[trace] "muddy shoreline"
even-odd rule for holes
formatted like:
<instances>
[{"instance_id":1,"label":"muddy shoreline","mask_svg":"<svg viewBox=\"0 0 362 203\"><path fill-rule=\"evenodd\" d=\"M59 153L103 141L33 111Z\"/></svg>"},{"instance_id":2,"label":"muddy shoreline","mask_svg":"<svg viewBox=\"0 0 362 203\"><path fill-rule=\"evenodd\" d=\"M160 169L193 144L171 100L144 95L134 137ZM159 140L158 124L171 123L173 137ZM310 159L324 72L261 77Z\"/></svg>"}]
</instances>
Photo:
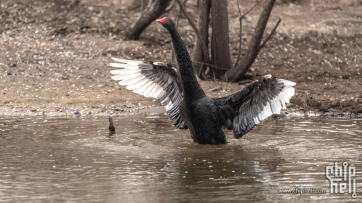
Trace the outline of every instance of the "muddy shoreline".
<instances>
[{"instance_id":1,"label":"muddy shoreline","mask_svg":"<svg viewBox=\"0 0 362 203\"><path fill-rule=\"evenodd\" d=\"M81 110L80 114L74 114L74 111L70 110L71 111L65 110L65 112L53 111L48 111L50 112L45 111L39 112L40 111L33 112L29 110L25 112L11 112L1 111L0 116L5 117L14 117L18 118L29 117L66 117L64 118L71 117L107 117L111 116L114 117L131 115L150 114L163 114L167 115L167 114L163 106L152 106L148 107L146 106L142 108L135 108L128 110L116 111L112 110L98 111L94 109L89 111ZM296 109L288 109L280 113L282 114L275 114L270 117L280 118L285 116L290 117L317 117L340 118L362 118L362 113L354 113L338 111L321 112L319 111L303 111Z\"/></svg>"},{"instance_id":2,"label":"muddy shoreline","mask_svg":"<svg viewBox=\"0 0 362 203\"><path fill-rule=\"evenodd\" d=\"M10 0L1 2L2 7L0 29L0 41L2 54L0 58L0 114L13 115L32 114L36 115L49 114L69 115L75 110L94 115L103 114L133 112L151 107L161 107L157 101L134 94L110 79L112 68L108 65L112 56L124 58L167 62L171 60L171 44L168 34L158 24L152 24L142 35L139 41L123 40L122 34L138 15L137 9L129 11L127 1L116 1L84 0L77 6L75 1L50 1ZM360 10L362 6L354 1L342 0L326 3L322 1L312 4L277 4L273 10L266 33L269 33L278 18L283 19L275 35L261 52L252 67L252 71L247 73L243 81L231 84L214 81L200 81L201 85L209 96L214 97L223 96L242 89L245 84L267 74L296 82L296 93L288 107L288 112L297 111L329 116L354 115L358 116L362 111L362 32L362 23L357 20L348 21L348 19L361 19ZM232 59L236 60L238 37L238 12L236 7L229 6L229 25ZM242 53L246 50L262 6L258 6L244 19ZM181 16L179 30L190 52L192 52L195 35L185 18ZM188 8L190 15L196 16L196 1L189 1ZM254 5L253 0L242 5L244 9ZM168 16L173 16L172 11Z\"/></svg>"}]
</instances>

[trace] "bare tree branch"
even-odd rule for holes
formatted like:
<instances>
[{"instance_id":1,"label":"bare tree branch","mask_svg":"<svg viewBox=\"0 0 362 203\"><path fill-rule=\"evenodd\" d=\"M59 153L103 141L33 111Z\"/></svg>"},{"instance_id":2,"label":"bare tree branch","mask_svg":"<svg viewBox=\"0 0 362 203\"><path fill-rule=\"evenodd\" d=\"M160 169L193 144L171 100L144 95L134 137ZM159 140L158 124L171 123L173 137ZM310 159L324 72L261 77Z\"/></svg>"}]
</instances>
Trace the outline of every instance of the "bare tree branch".
<instances>
[{"instance_id":1,"label":"bare tree branch","mask_svg":"<svg viewBox=\"0 0 362 203\"><path fill-rule=\"evenodd\" d=\"M144 9L144 5L145 1L144 3L145 0L141 0L141 16L142 14Z\"/></svg>"},{"instance_id":2,"label":"bare tree branch","mask_svg":"<svg viewBox=\"0 0 362 203\"><path fill-rule=\"evenodd\" d=\"M242 36L242 18L239 18L240 27L239 32L239 43L238 52L238 56L236 61L233 67L236 67L239 62L241 54L241 50Z\"/></svg>"},{"instance_id":3,"label":"bare tree branch","mask_svg":"<svg viewBox=\"0 0 362 203\"><path fill-rule=\"evenodd\" d=\"M211 50L213 49L217 49L216 48L212 47L216 45L216 37L214 33L215 32L212 32L211 41L211 46L212 44L211 48L212 46ZM212 52L214 51L211 52L212 60L213 64L217 65L219 63L217 63L218 61L217 60L216 51ZM213 31L214 31L214 26L213 22L211 22L211 26ZM211 68L213 73L215 72L215 69L213 67L209 67Z\"/></svg>"},{"instance_id":4,"label":"bare tree branch","mask_svg":"<svg viewBox=\"0 0 362 203\"><path fill-rule=\"evenodd\" d=\"M229 82L234 82L241 78L247 71L251 66L255 60L260 51L261 41L268 21L272 10L276 0L267 0L260 16L256 27L252 38L249 44L248 49L245 56L236 67L233 68L226 72L221 78L224 82L227 78Z\"/></svg>"},{"instance_id":5,"label":"bare tree branch","mask_svg":"<svg viewBox=\"0 0 362 203\"><path fill-rule=\"evenodd\" d=\"M256 2L253 7L252 7L241 16L242 18L246 15L258 5L261 1L260 0Z\"/></svg>"},{"instance_id":6,"label":"bare tree branch","mask_svg":"<svg viewBox=\"0 0 362 203\"><path fill-rule=\"evenodd\" d=\"M261 45L259 49L259 50L263 48L267 42L268 41L269 41L271 37L274 33L276 30L278 26L281 21L281 19L279 19L276 24L275 26L268 37L267 38Z\"/></svg>"},{"instance_id":7,"label":"bare tree branch","mask_svg":"<svg viewBox=\"0 0 362 203\"><path fill-rule=\"evenodd\" d=\"M152 1L150 0L147 6L137 20L136 20L132 23L127 31L126 31L124 36L128 39L133 40L138 40L142 32L163 13L170 4L172 0L154 0Z\"/></svg>"},{"instance_id":8,"label":"bare tree branch","mask_svg":"<svg viewBox=\"0 0 362 203\"><path fill-rule=\"evenodd\" d=\"M205 64L202 63L201 67L200 67L198 75L199 75L203 74L201 73L203 70L203 65Z\"/></svg>"},{"instance_id":9,"label":"bare tree branch","mask_svg":"<svg viewBox=\"0 0 362 203\"><path fill-rule=\"evenodd\" d=\"M238 52L238 56L236 61L233 67L236 67L238 65L241 55L241 51L242 35L242 19L240 16L239 21L240 25L239 34L239 43Z\"/></svg>"},{"instance_id":10,"label":"bare tree branch","mask_svg":"<svg viewBox=\"0 0 362 203\"><path fill-rule=\"evenodd\" d=\"M201 42L201 46L204 54L205 59L204 57L206 63L209 63L210 60L208 50L205 43L202 39L202 37L198 29L194 23L188 15L185 8L184 7L181 1L182 0L177 0L178 3L180 7L180 9L183 13L187 19L189 23L197 35Z\"/></svg>"},{"instance_id":11,"label":"bare tree branch","mask_svg":"<svg viewBox=\"0 0 362 203\"><path fill-rule=\"evenodd\" d=\"M175 5L175 0L172 0L170 4L166 9L164 13L167 13L173 9Z\"/></svg>"},{"instance_id":12,"label":"bare tree branch","mask_svg":"<svg viewBox=\"0 0 362 203\"><path fill-rule=\"evenodd\" d=\"M239 0L236 0L237 2L239 13L240 17L239 18L240 27L239 32L239 43L238 56L237 60L234 65L233 67L236 67L239 62L241 54L241 50L242 34L242 18L247 14L261 2L259 1L258 1L255 3L253 7L252 7L242 15L241 12L239 4Z\"/></svg>"},{"instance_id":13,"label":"bare tree branch","mask_svg":"<svg viewBox=\"0 0 362 203\"><path fill-rule=\"evenodd\" d=\"M242 16L239 3L239 0L236 0L237 4L240 17Z\"/></svg>"}]
</instances>

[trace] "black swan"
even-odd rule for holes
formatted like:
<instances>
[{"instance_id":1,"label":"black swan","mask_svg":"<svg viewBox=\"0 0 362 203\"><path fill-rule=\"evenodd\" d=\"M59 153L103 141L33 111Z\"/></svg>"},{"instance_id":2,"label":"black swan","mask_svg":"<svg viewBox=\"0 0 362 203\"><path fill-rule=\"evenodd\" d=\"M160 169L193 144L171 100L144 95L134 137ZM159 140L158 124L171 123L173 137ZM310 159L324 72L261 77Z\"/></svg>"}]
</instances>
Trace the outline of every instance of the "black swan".
<instances>
[{"instance_id":1,"label":"black swan","mask_svg":"<svg viewBox=\"0 0 362 203\"><path fill-rule=\"evenodd\" d=\"M200 86L195 75L191 60L188 52L177 30L173 21L169 18L163 18L157 21L170 33L178 65L178 69L173 63L149 62L111 58L115 61L120 63L111 63L110 66L123 69L112 70L111 73L115 75L112 79L117 80L121 80L120 85L126 85L127 89L144 96L158 99L165 108L176 128L185 129L189 129L194 142L202 144L225 144L227 143L222 127L229 129L233 129L234 137L238 139L251 130L262 121L273 114L280 114L281 109L285 109L286 105L294 94L294 82L276 78L269 75L264 76L237 92L227 96L219 98L209 98Z\"/></svg>"}]
</instances>

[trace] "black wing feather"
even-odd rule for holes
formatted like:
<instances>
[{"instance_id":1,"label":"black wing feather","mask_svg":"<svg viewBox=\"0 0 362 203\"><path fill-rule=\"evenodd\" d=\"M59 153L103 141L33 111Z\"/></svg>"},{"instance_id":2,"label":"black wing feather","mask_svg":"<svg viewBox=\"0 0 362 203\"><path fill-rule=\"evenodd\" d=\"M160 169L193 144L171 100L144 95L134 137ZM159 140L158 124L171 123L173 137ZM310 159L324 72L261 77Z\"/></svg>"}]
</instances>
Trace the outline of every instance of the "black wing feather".
<instances>
[{"instance_id":1,"label":"black wing feather","mask_svg":"<svg viewBox=\"0 0 362 203\"><path fill-rule=\"evenodd\" d=\"M221 124L229 129L233 129L234 133L234 137L238 139L251 130L263 120L273 114L280 114L280 110L285 108L285 104L289 102L290 98L294 95L294 87L295 83L290 81L275 78L270 75L266 75L248 85L240 91L230 95L220 98L212 98L218 110L221 122Z\"/></svg>"}]
</instances>

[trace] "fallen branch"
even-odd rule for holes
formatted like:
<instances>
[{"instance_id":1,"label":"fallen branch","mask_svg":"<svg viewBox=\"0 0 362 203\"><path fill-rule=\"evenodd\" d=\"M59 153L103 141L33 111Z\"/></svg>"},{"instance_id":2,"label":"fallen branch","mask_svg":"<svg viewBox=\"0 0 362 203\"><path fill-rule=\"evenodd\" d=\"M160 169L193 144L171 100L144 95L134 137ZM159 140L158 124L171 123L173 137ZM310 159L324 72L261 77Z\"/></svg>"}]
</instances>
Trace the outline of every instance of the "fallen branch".
<instances>
[{"instance_id":1,"label":"fallen branch","mask_svg":"<svg viewBox=\"0 0 362 203\"><path fill-rule=\"evenodd\" d=\"M333 68L332 64L327 60L325 59L323 59L326 64L330 66L330 68Z\"/></svg>"},{"instance_id":2,"label":"fallen branch","mask_svg":"<svg viewBox=\"0 0 362 203\"><path fill-rule=\"evenodd\" d=\"M270 34L267 38L261 45L259 49L259 50L263 48L267 42L268 41L269 41L272 35L273 35L281 21L281 20L280 18L277 22L277 23Z\"/></svg>"},{"instance_id":3,"label":"fallen branch","mask_svg":"<svg viewBox=\"0 0 362 203\"><path fill-rule=\"evenodd\" d=\"M79 4L76 6L78 7L73 10L68 13L72 13L79 10L81 8L81 4ZM0 5L1 4L1 2L1 0L0 1ZM1 5L0 6L1 9Z\"/></svg>"}]
</instances>

